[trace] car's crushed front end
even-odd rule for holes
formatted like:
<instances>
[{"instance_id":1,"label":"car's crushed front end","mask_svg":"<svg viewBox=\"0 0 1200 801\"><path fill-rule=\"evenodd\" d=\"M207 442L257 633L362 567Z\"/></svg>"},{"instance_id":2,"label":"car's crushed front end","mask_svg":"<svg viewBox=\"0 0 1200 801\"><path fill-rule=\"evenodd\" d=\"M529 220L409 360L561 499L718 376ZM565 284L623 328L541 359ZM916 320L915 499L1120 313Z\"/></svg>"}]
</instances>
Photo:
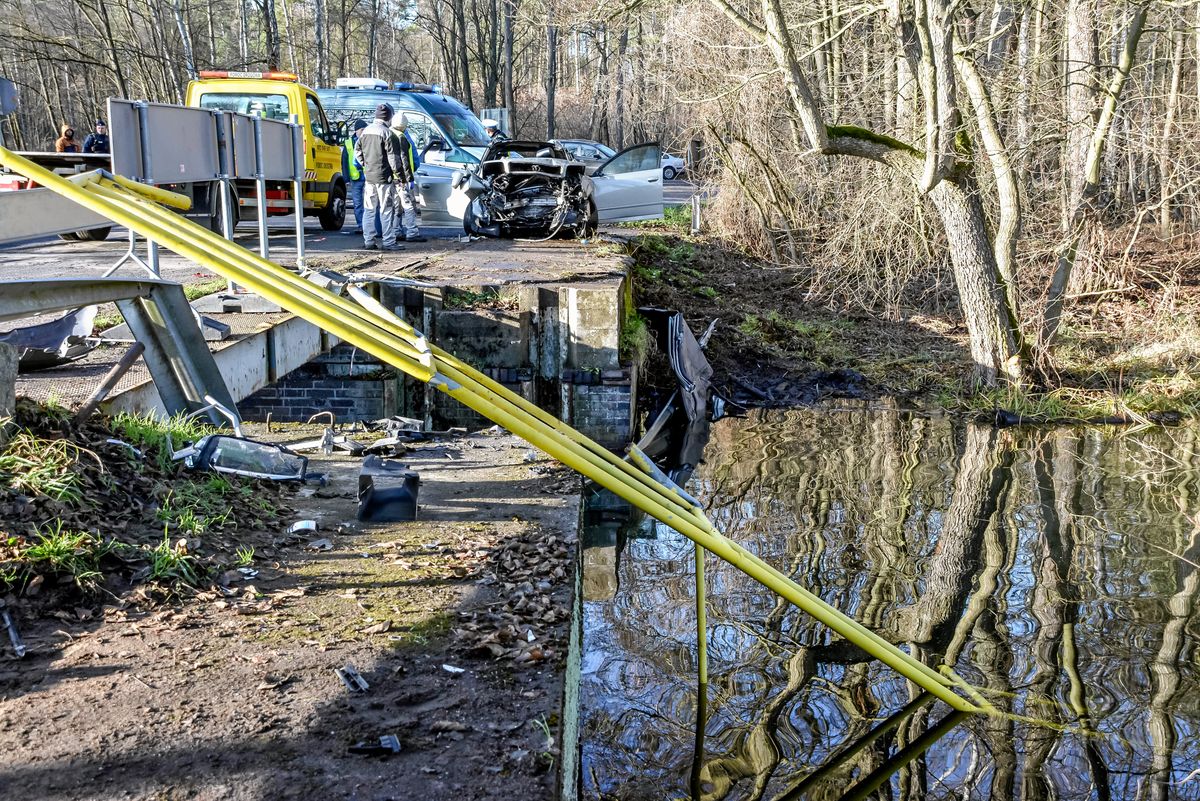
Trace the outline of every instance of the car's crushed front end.
<instances>
[{"instance_id":1,"label":"car's crushed front end","mask_svg":"<svg viewBox=\"0 0 1200 801\"><path fill-rule=\"evenodd\" d=\"M584 235L594 223L592 197L593 187L583 164L570 161L561 146L555 143L530 141L506 141L491 144L476 171L455 175L454 190L464 208L464 228L468 233L488 236L549 239L560 234Z\"/></svg>"}]
</instances>

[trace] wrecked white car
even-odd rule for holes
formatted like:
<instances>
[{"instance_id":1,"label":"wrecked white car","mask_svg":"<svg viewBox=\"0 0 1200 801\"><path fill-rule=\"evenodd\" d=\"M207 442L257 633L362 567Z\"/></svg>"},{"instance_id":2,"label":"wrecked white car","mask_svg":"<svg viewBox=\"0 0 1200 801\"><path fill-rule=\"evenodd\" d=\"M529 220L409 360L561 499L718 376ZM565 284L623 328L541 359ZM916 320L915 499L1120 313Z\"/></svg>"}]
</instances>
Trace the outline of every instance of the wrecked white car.
<instances>
[{"instance_id":1,"label":"wrecked white car","mask_svg":"<svg viewBox=\"0 0 1200 801\"><path fill-rule=\"evenodd\" d=\"M454 173L448 207L451 216L462 220L466 233L486 236L548 239L560 234L585 236L599 224L661 218L664 210L659 144L639 144L618 153L588 176L584 164L570 160L562 145L553 142L504 141L491 144L478 167Z\"/></svg>"}]
</instances>

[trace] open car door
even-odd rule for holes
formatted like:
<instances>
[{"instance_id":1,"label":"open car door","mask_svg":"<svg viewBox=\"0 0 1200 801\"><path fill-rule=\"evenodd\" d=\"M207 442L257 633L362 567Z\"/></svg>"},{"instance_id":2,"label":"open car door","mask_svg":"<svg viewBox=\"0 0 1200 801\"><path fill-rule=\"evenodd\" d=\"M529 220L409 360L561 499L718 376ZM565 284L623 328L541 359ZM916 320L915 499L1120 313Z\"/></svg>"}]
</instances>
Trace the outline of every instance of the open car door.
<instances>
[{"instance_id":1,"label":"open car door","mask_svg":"<svg viewBox=\"0 0 1200 801\"><path fill-rule=\"evenodd\" d=\"M593 196L599 223L619 222L662 218L664 209L661 158L661 146L657 143L635 145L619 152L600 167L592 176L594 191Z\"/></svg>"}]
</instances>

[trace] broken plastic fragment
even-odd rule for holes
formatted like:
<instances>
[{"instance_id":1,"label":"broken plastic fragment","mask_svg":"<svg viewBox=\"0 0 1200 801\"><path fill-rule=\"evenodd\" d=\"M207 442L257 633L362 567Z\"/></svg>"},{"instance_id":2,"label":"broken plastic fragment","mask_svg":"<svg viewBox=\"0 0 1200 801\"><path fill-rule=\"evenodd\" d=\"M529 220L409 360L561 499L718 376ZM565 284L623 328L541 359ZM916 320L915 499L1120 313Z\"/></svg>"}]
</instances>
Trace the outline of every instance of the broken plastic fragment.
<instances>
[{"instance_id":1,"label":"broken plastic fragment","mask_svg":"<svg viewBox=\"0 0 1200 801\"><path fill-rule=\"evenodd\" d=\"M369 689L370 685L352 663L348 662L343 668L338 669L334 669L335 674L342 680L348 691L355 693L364 693Z\"/></svg>"}]
</instances>

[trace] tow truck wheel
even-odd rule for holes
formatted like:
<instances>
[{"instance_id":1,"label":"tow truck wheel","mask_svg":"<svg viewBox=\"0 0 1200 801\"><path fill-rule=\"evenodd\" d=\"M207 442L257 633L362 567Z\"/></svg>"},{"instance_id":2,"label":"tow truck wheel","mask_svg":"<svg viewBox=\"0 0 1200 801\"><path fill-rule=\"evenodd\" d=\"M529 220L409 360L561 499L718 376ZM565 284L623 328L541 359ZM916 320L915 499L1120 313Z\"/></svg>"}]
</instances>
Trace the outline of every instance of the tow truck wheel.
<instances>
[{"instance_id":1,"label":"tow truck wheel","mask_svg":"<svg viewBox=\"0 0 1200 801\"><path fill-rule=\"evenodd\" d=\"M60 239L67 241L105 241L111 231L111 225L97 228L64 233L59 235Z\"/></svg>"},{"instance_id":2,"label":"tow truck wheel","mask_svg":"<svg viewBox=\"0 0 1200 801\"><path fill-rule=\"evenodd\" d=\"M340 182L333 187L328 204L319 214L319 220L323 229L327 231L338 231L343 227L346 213L346 186Z\"/></svg>"},{"instance_id":3,"label":"tow truck wheel","mask_svg":"<svg viewBox=\"0 0 1200 801\"><path fill-rule=\"evenodd\" d=\"M111 225L103 227L80 231L75 232L76 238L81 241L103 241L107 239L111 230Z\"/></svg>"}]
</instances>

